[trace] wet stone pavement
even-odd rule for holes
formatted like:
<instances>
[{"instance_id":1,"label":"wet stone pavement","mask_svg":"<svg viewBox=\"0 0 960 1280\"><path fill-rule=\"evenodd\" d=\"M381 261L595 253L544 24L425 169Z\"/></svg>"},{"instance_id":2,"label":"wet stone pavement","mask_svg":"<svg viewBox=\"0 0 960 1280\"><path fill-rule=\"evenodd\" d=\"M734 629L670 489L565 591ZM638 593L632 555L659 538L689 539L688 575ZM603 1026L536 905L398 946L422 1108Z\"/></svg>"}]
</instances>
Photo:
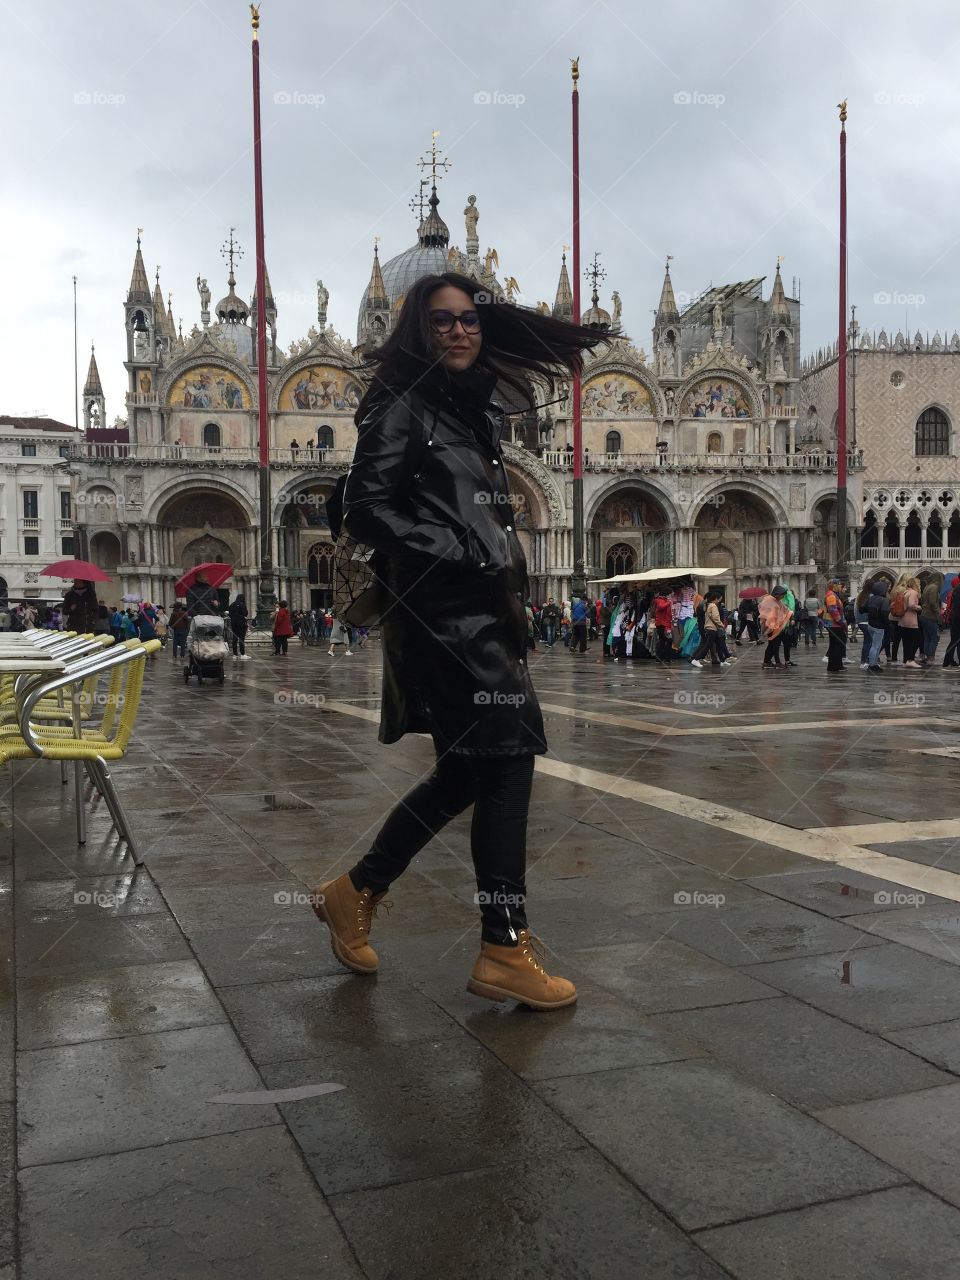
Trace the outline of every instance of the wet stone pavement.
<instances>
[{"instance_id":1,"label":"wet stone pavement","mask_svg":"<svg viewBox=\"0 0 960 1280\"><path fill-rule=\"evenodd\" d=\"M346 659L296 647L285 660L262 654L229 670L226 685L185 686L166 653L151 663L134 746L114 773L147 855L140 870L115 845L102 803L90 801L88 845L75 846L70 792L51 763L24 764L4 779L0 811L0 1280L86 1278L406 1280L637 1277L652 1280L933 1280L956 1274L960 1229L960 820L956 805L960 672L826 673L816 649L791 672L764 672L752 647L727 671L613 664L560 649L530 656L552 749L538 764L529 834L529 916L555 970L578 982L579 1004L551 1015L484 1003L464 990L479 940L466 817L450 825L395 886L373 929L382 964L377 978L352 977L335 962L306 895L362 854L390 806L430 767L430 743L415 737L388 749L376 743L380 656L375 648Z\"/></svg>"}]
</instances>

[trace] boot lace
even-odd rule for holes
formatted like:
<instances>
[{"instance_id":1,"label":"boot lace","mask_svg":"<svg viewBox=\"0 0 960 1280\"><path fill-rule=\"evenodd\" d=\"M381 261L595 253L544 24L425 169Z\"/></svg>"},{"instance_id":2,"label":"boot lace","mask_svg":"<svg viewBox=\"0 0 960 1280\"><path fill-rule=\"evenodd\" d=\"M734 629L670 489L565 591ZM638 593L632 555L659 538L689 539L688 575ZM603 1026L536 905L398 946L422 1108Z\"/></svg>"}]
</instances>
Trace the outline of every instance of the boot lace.
<instances>
[{"instance_id":1,"label":"boot lace","mask_svg":"<svg viewBox=\"0 0 960 1280\"><path fill-rule=\"evenodd\" d=\"M525 930L520 932L520 944L523 955L544 977L548 976L544 966L546 958L545 948L541 939Z\"/></svg>"},{"instance_id":2,"label":"boot lace","mask_svg":"<svg viewBox=\"0 0 960 1280\"><path fill-rule=\"evenodd\" d=\"M388 913L392 908L392 902L385 899L385 895L379 895L375 897L369 889L364 889L357 904L357 929L359 933L369 932L374 918L376 918L381 907Z\"/></svg>"}]
</instances>

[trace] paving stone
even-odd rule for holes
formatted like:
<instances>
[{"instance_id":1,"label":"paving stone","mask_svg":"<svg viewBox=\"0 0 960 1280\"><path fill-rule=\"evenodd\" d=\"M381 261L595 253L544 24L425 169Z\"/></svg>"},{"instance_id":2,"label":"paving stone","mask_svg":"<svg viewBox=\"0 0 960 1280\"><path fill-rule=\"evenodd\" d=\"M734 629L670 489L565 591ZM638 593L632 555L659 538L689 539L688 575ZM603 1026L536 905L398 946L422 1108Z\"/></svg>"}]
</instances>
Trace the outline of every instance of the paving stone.
<instances>
[{"instance_id":1,"label":"paving stone","mask_svg":"<svg viewBox=\"0 0 960 1280\"><path fill-rule=\"evenodd\" d=\"M423 1280L427 1277L454 1276L468 1280L583 1280L587 1276L633 1277L637 1280L720 1280L724 1273L593 1151L581 1149L532 1161L514 1161L491 1168L332 1197L331 1205L370 1280ZM423 1207L429 1203L442 1204L443 1212L431 1216L429 1230L424 1230ZM464 1223L477 1223L477 1228L464 1230Z\"/></svg>"},{"instance_id":2,"label":"paving stone","mask_svg":"<svg viewBox=\"0 0 960 1280\"><path fill-rule=\"evenodd\" d=\"M956 1271L957 1240L960 1236L960 1213L931 1195L914 1187L899 1187L698 1233L695 1240L738 1280L850 1280L860 1277L871 1280L940 1280Z\"/></svg>"},{"instance_id":3,"label":"paving stone","mask_svg":"<svg viewBox=\"0 0 960 1280\"><path fill-rule=\"evenodd\" d=\"M15 1106L11 1103L4 1102L0 1104L0 1267L13 1266L15 1259L16 1188Z\"/></svg>"},{"instance_id":4,"label":"paving stone","mask_svg":"<svg viewBox=\"0 0 960 1280\"><path fill-rule=\"evenodd\" d=\"M392 978L352 976L341 970L338 976L223 988L220 997L248 1052L257 1064L316 1056L328 1047L361 1050L421 1039L436 1039L457 1034L456 1024L425 996Z\"/></svg>"},{"instance_id":5,"label":"paving stone","mask_svg":"<svg viewBox=\"0 0 960 1280\"><path fill-rule=\"evenodd\" d=\"M217 988L245 984L337 975L343 976L345 971L332 954L326 930L315 917L269 921L256 934L249 929L239 928L201 930L192 936L191 945L211 983Z\"/></svg>"},{"instance_id":6,"label":"paving stone","mask_svg":"<svg viewBox=\"0 0 960 1280\"><path fill-rule=\"evenodd\" d=\"M831 917L871 915L881 910L894 914L898 909L895 895L911 892L901 885L859 872L837 867L782 875L752 877L749 883L759 890L798 905L813 907L816 911ZM947 900L927 895L927 903L947 906ZM885 902L882 895L888 895L890 900Z\"/></svg>"},{"instance_id":7,"label":"paving stone","mask_svg":"<svg viewBox=\"0 0 960 1280\"><path fill-rule=\"evenodd\" d=\"M833 1134L823 1126L718 1066L695 1062L679 1062L541 1082L534 1087L593 1145L687 1231L874 1189L904 1181L902 1176Z\"/></svg>"},{"instance_id":8,"label":"paving stone","mask_svg":"<svg viewBox=\"0 0 960 1280\"><path fill-rule=\"evenodd\" d=\"M51 919L38 923L20 924L17 933L17 973L24 976L86 972L139 964L161 963L170 960L191 958L190 949L173 919L159 915L120 917L101 916L92 907L86 909L87 914L74 920Z\"/></svg>"},{"instance_id":9,"label":"paving stone","mask_svg":"<svg viewBox=\"0 0 960 1280\"><path fill-rule=\"evenodd\" d=\"M90 974L63 974L22 979L18 985L18 1048L23 1051L56 1045L150 1033L226 1022L226 1015L196 961L186 960L117 968Z\"/></svg>"},{"instance_id":10,"label":"paving stone","mask_svg":"<svg viewBox=\"0 0 960 1280\"><path fill-rule=\"evenodd\" d=\"M960 1017L960 988L954 966L891 942L835 953L746 967L743 972L859 1027L882 1031L920 1025Z\"/></svg>"},{"instance_id":11,"label":"paving stone","mask_svg":"<svg viewBox=\"0 0 960 1280\"><path fill-rule=\"evenodd\" d=\"M817 1113L822 1121L954 1205L960 1205L960 1082L945 1086L859 1104L827 1109Z\"/></svg>"},{"instance_id":12,"label":"paving stone","mask_svg":"<svg viewBox=\"0 0 960 1280\"><path fill-rule=\"evenodd\" d=\"M212 1026L36 1050L18 1054L18 1115L21 1166L71 1160L211 1134L278 1124L278 1115L272 1105L233 1106L209 1101L218 1094L262 1089L261 1081L228 1026Z\"/></svg>"},{"instance_id":13,"label":"paving stone","mask_svg":"<svg viewBox=\"0 0 960 1280\"><path fill-rule=\"evenodd\" d=\"M34 880L21 883L16 890L16 909L21 925L27 922L39 923L49 920L62 920L66 922L97 912L112 916L123 916L166 913L166 907L154 883L143 869L132 869L112 875L55 880Z\"/></svg>"},{"instance_id":14,"label":"paving stone","mask_svg":"<svg viewBox=\"0 0 960 1280\"><path fill-rule=\"evenodd\" d=\"M937 1066L960 1076L960 1018L950 1021L900 1030L885 1032L885 1038L928 1060Z\"/></svg>"},{"instance_id":15,"label":"paving stone","mask_svg":"<svg viewBox=\"0 0 960 1280\"><path fill-rule=\"evenodd\" d=\"M656 941L575 950L568 955L573 979L581 972L627 1001L650 1013L758 1000L776 995L776 988L700 954L692 948L665 936Z\"/></svg>"},{"instance_id":16,"label":"paving stone","mask_svg":"<svg viewBox=\"0 0 960 1280\"><path fill-rule=\"evenodd\" d=\"M954 965L960 965L960 904L944 902L938 899L933 902L925 901L920 905L900 908L857 917L853 923L874 936L886 938ZM899 888L901 899L911 892Z\"/></svg>"},{"instance_id":17,"label":"paving stone","mask_svg":"<svg viewBox=\"0 0 960 1280\"><path fill-rule=\"evenodd\" d=\"M271 1088L283 1088L328 1081L346 1084L344 1091L280 1107L281 1111L326 1195L480 1168L516 1158L518 1151L535 1161L583 1144L579 1136L486 1050L465 1037L360 1048L331 1044L317 1057L264 1066L261 1073Z\"/></svg>"},{"instance_id":18,"label":"paving stone","mask_svg":"<svg viewBox=\"0 0 960 1280\"><path fill-rule=\"evenodd\" d=\"M317 921L307 897L309 892L301 882L285 878L262 884L231 886L228 892L218 885L204 886L164 885L164 897L183 931L190 937L205 930L230 928L245 929L253 933L266 928L272 923Z\"/></svg>"},{"instance_id":19,"label":"paving stone","mask_svg":"<svg viewBox=\"0 0 960 1280\"><path fill-rule=\"evenodd\" d=\"M351 1252L288 1134L278 1126L29 1169L22 1171L23 1280L58 1280L67 1275L112 1280L141 1276L156 1280L257 1280L278 1275L288 1280L363 1280Z\"/></svg>"},{"instance_id":20,"label":"paving stone","mask_svg":"<svg viewBox=\"0 0 960 1280\"><path fill-rule=\"evenodd\" d=\"M748 1081L805 1110L882 1097L947 1083L952 1079L911 1054L810 1007L788 998L661 1015L658 1020L689 1038Z\"/></svg>"},{"instance_id":21,"label":"paving stone","mask_svg":"<svg viewBox=\"0 0 960 1280\"><path fill-rule=\"evenodd\" d=\"M172 854L164 851L169 847L163 840L156 846L159 852L144 851L145 862L151 874L163 890L174 885L188 887L216 887L225 893L235 886L264 884L272 886L288 877L288 870L283 864L272 858L256 843L248 840L245 845L226 850L222 839L214 849L204 852L195 849Z\"/></svg>"},{"instance_id":22,"label":"paving stone","mask_svg":"<svg viewBox=\"0 0 960 1280\"><path fill-rule=\"evenodd\" d=\"M647 914L634 919L646 930L645 936L650 942L668 933L672 940L688 944L705 955L730 966L740 966L847 948L854 949L875 945L876 940L843 922L831 920L816 912L771 899L755 902L699 906L695 895L690 904L676 906L670 911ZM693 895L701 892L694 882Z\"/></svg>"}]
</instances>

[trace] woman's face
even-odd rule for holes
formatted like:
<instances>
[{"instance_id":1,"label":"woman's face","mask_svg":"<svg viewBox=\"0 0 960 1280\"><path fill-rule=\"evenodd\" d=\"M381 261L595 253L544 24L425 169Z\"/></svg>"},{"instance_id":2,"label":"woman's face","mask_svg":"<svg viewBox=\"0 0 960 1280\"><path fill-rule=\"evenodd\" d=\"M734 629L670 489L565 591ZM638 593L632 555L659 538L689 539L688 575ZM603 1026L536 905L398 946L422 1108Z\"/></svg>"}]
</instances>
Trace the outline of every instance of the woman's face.
<instances>
[{"instance_id":1,"label":"woman's face","mask_svg":"<svg viewBox=\"0 0 960 1280\"><path fill-rule=\"evenodd\" d=\"M432 293L428 300L428 310L433 331L432 344L434 353L449 372L461 372L471 367L478 357L482 343L478 311L471 296L459 289L449 285L445 285ZM451 316L458 318L446 332L440 332L436 326L449 325Z\"/></svg>"}]
</instances>

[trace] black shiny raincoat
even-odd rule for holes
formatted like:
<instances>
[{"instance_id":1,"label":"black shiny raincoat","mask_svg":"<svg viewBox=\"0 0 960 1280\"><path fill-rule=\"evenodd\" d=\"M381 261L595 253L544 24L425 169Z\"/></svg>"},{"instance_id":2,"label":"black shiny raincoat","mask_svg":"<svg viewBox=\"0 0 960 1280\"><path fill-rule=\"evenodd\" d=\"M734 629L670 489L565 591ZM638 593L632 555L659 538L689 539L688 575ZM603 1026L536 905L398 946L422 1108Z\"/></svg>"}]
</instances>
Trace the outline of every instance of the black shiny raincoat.
<instances>
[{"instance_id":1,"label":"black shiny raincoat","mask_svg":"<svg viewBox=\"0 0 960 1280\"><path fill-rule=\"evenodd\" d=\"M354 539L376 549L375 563L386 597L381 619L383 678L380 741L391 744L407 732L431 733L441 751L484 757L545 753L543 721L527 669L525 604L528 589L525 557L516 532L500 442L501 421L488 407L495 379L476 370L453 376L439 370L413 390L398 397L385 394L359 423L357 448L344 491L343 526Z\"/></svg>"}]
</instances>

